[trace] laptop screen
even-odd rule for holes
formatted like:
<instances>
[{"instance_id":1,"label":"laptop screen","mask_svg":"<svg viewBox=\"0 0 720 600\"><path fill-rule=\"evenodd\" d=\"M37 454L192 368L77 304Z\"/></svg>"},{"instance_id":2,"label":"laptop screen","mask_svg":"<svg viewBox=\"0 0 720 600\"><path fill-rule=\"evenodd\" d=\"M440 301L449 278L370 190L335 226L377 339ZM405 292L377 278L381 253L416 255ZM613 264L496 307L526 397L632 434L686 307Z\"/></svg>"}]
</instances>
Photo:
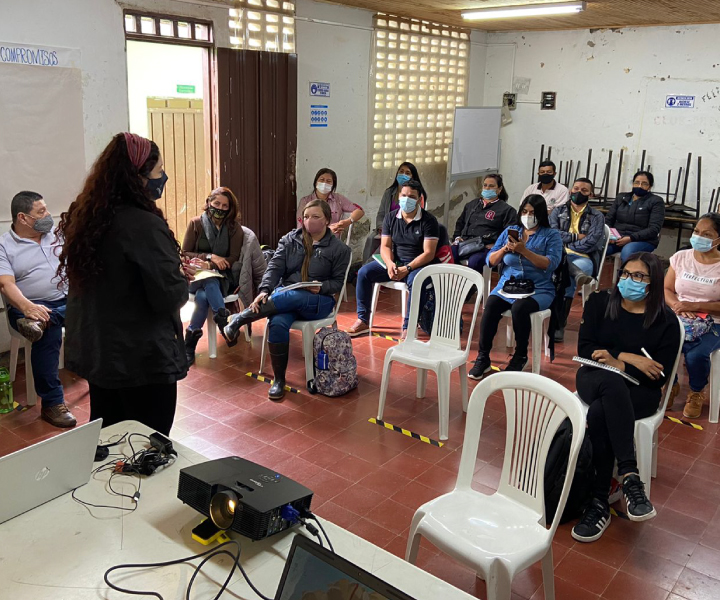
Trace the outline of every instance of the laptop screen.
<instances>
[{"instance_id":1,"label":"laptop screen","mask_svg":"<svg viewBox=\"0 0 720 600\"><path fill-rule=\"evenodd\" d=\"M413 599L339 556L319 547L302 536L296 536L299 540L294 545L277 595L275 600L386 600Z\"/></svg>"}]
</instances>

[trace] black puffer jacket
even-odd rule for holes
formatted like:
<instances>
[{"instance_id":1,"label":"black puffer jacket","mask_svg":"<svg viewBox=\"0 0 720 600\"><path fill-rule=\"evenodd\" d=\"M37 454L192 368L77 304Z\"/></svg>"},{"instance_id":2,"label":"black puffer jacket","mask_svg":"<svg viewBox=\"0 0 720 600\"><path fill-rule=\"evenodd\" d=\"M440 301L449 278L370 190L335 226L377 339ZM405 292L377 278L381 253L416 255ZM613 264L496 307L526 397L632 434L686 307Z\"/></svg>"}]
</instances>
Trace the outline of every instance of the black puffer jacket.
<instances>
[{"instance_id":1,"label":"black puffer jacket","mask_svg":"<svg viewBox=\"0 0 720 600\"><path fill-rule=\"evenodd\" d=\"M323 281L320 294L331 295L339 293L342 288L346 272L351 256L351 251L349 247L338 239L328 228L324 237L314 245L313 255L310 260L308 275L310 281ZM305 249L303 243L302 228L298 228L282 237L263 277L259 291L270 293L279 285L285 285L300 282L302 265L305 255Z\"/></svg>"},{"instance_id":2,"label":"black puffer jacket","mask_svg":"<svg viewBox=\"0 0 720 600\"><path fill-rule=\"evenodd\" d=\"M657 247L665 216L665 208L663 199L654 194L649 194L632 202L632 193L625 193L618 196L605 217L605 221L608 226L616 228L621 235L630 237L633 242L643 241L652 244Z\"/></svg>"},{"instance_id":3,"label":"black puffer jacket","mask_svg":"<svg viewBox=\"0 0 720 600\"><path fill-rule=\"evenodd\" d=\"M188 283L180 269L180 257L176 243L168 226L159 216L137 207L119 207L99 251L103 272L81 294L70 285L66 312L66 367L97 386L111 389L156 384L172 384L188 374L179 309L188 301Z\"/></svg>"}]
</instances>

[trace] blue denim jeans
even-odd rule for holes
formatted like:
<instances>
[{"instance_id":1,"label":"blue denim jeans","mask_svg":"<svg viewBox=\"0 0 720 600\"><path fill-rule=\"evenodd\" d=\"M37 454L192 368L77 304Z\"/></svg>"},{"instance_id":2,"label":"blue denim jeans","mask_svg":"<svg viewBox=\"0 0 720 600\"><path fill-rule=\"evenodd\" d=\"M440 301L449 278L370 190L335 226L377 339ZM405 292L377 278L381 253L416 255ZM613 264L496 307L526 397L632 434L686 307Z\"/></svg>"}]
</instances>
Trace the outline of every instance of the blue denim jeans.
<instances>
[{"instance_id":1,"label":"blue denim jeans","mask_svg":"<svg viewBox=\"0 0 720 600\"><path fill-rule=\"evenodd\" d=\"M44 408L59 404L64 402L64 390L59 378L59 356L62 343L62 329L65 323L66 305L66 299L54 301L40 301L35 303L51 308L50 320L41 338L32 344L32 349L30 357L36 393L40 396ZM8 306L9 324L17 331L17 320L25 315L14 307Z\"/></svg>"},{"instance_id":2,"label":"blue denim jeans","mask_svg":"<svg viewBox=\"0 0 720 600\"><path fill-rule=\"evenodd\" d=\"M297 320L317 320L325 318L331 313L335 305L334 297L321 294L314 294L305 290L294 290L284 291L280 288L270 295L278 313L268 318L269 335L267 340L271 343L289 343L289 330L293 322Z\"/></svg>"},{"instance_id":3,"label":"blue denim jeans","mask_svg":"<svg viewBox=\"0 0 720 600\"><path fill-rule=\"evenodd\" d=\"M196 282L191 282L189 286L189 292L194 294L194 300L195 308L188 327L189 330L201 329L208 315L209 308L215 313L225 306L220 284L220 278L213 277Z\"/></svg>"},{"instance_id":4,"label":"blue denim jeans","mask_svg":"<svg viewBox=\"0 0 720 600\"><path fill-rule=\"evenodd\" d=\"M491 250L486 248L482 250L474 253L467 257L468 267L482 274L486 262L486 258L490 251ZM462 259L460 259L458 255L459 249L459 245L451 244L451 249L455 264L460 264Z\"/></svg>"},{"instance_id":5,"label":"blue denim jeans","mask_svg":"<svg viewBox=\"0 0 720 600\"><path fill-rule=\"evenodd\" d=\"M593 272L593 264L591 259L586 257L575 255L568 253L567 256L568 261L574 265L586 274L592 276ZM570 278L570 282L565 292L565 298L573 298L576 290L576 283L575 278L571 276Z\"/></svg>"},{"instance_id":6,"label":"blue denim jeans","mask_svg":"<svg viewBox=\"0 0 720 600\"><path fill-rule=\"evenodd\" d=\"M654 252L656 246L647 242L638 241L640 242L631 242L622 247L617 246L609 243L606 256L610 256L621 252L621 261L626 261L629 256L637 252Z\"/></svg>"},{"instance_id":7,"label":"blue denim jeans","mask_svg":"<svg viewBox=\"0 0 720 600\"><path fill-rule=\"evenodd\" d=\"M697 339L691 342L685 342L682 349L685 359L686 369L688 373L690 386L692 391L699 392L703 390L708 383L711 365L710 360L710 356L712 352L720 347L720 324L714 324L714 331L709 332Z\"/></svg>"},{"instance_id":8,"label":"blue denim jeans","mask_svg":"<svg viewBox=\"0 0 720 600\"><path fill-rule=\"evenodd\" d=\"M362 267L358 273L356 285L357 314L359 319L366 323L370 322L371 306L373 288L375 283L389 282L391 280L386 269L376 261L372 261ZM422 268L413 270L403 281L406 285L411 296L413 281ZM403 329L407 329L410 309L408 304L408 313L405 317L403 324Z\"/></svg>"}]
</instances>

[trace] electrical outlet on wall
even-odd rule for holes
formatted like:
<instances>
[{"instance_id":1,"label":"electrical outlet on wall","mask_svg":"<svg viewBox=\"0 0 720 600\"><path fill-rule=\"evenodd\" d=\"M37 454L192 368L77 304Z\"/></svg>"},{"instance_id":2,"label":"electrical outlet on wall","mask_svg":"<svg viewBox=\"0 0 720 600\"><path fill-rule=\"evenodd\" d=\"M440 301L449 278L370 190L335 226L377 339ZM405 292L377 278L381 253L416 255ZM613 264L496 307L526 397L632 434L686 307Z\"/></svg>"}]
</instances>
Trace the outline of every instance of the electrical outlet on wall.
<instances>
[{"instance_id":1,"label":"electrical outlet on wall","mask_svg":"<svg viewBox=\"0 0 720 600\"><path fill-rule=\"evenodd\" d=\"M541 97L541 110L556 110L556 100L557 92L542 92Z\"/></svg>"},{"instance_id":2,"label":"electrical outlet on wall","mask_svg":"<svg viewBox=\"0 0 720 600\"><path fill-rule=\"evenodd\" d=\"M503 106L506 106L510 110L515 110L516 106L516 93L503 93Z\"/></svg>"}]
</instances>

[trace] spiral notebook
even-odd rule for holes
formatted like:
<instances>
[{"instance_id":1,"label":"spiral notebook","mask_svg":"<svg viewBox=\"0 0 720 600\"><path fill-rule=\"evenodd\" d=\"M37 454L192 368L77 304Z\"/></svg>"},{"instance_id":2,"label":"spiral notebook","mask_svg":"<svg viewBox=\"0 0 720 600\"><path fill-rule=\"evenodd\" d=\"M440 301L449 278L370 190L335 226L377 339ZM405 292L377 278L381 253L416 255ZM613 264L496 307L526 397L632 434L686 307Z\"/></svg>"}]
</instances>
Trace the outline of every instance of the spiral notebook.
<instances>
[{"instance_id":1,"label":"spiral notebook","mask_svg":"<svg viewBox=\"0 0 720 600\"><path fill-rule=\"evenodd\" d=\"M587 366L603 369L611 372L620 375L634 384L638 386L640 382L635 378L629 375L623 371L612 366L595 361L590 359L586 359L578 356L574 356L572 360Z\"/></svg>"}]
</instances>

